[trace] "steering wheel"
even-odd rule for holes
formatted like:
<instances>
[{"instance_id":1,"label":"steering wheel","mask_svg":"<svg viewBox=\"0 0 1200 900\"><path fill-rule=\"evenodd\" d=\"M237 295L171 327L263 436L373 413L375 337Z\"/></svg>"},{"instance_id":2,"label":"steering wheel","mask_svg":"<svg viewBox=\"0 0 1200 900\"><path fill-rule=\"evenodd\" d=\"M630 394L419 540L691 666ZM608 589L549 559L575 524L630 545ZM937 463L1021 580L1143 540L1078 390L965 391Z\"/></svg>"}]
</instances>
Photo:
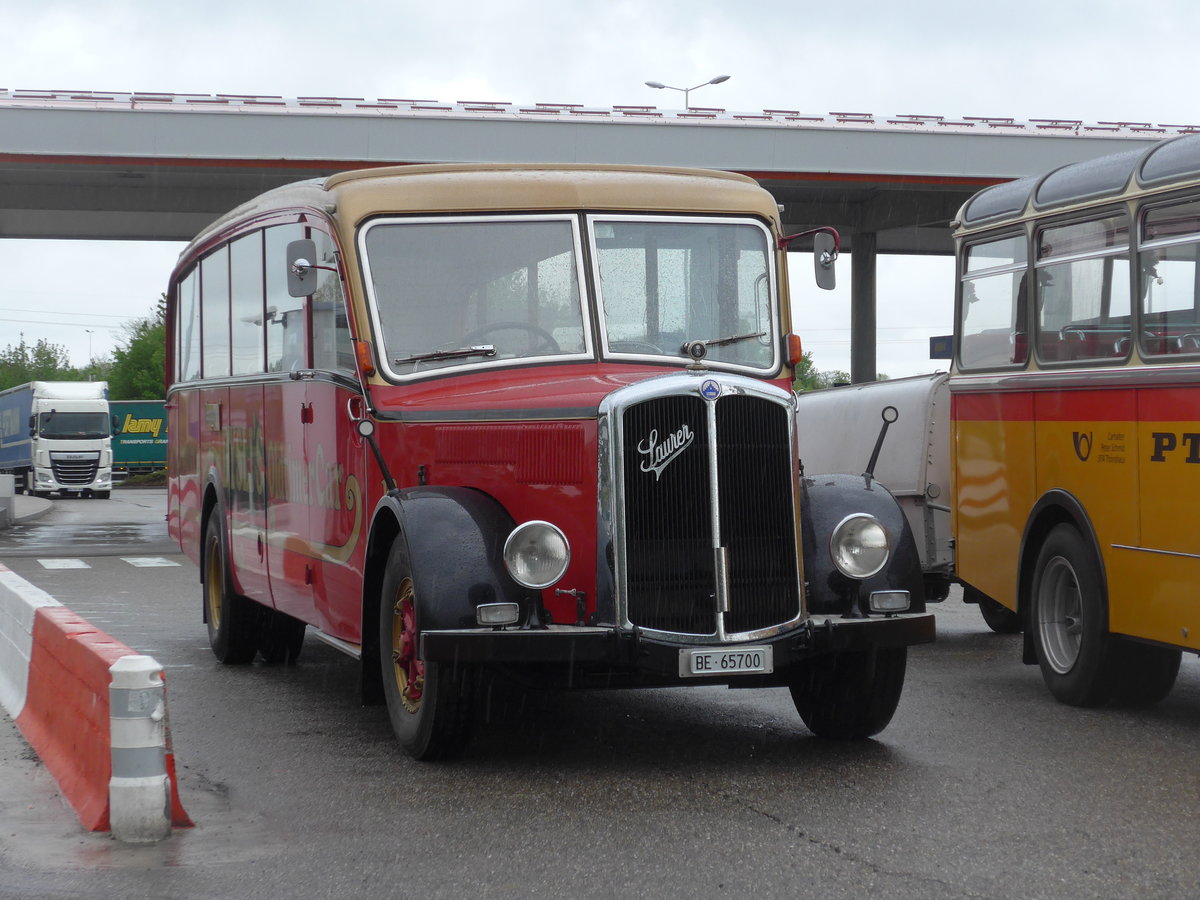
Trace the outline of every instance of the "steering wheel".
<instances>
[{"instance_id":1,"label":"steering wheel","mask_svg":"<svg viewBox=\"0 0 1200 900\"><path fill-rule=\"evenodd\" d=\"M515 330L524 331L538 338L538 343L531 345L529 349L529 355L537 355L539 351L547 351L551 353L561 353L561 347L550 333L541 327L526 322L516 321L500 321L485 325L467 334L461 338L461 345L471 345L481 340L492 332L507 330Z\"/></svg>"}]
</instances>

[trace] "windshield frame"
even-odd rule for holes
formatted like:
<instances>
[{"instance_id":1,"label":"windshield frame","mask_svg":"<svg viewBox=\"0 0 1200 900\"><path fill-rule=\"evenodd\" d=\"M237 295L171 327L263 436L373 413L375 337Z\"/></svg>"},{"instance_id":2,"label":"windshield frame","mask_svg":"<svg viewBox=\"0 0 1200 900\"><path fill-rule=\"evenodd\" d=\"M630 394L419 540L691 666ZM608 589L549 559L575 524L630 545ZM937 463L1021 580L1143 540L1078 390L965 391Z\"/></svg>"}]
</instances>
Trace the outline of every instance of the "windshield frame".
<instances>
[{"instance_id":1,"label":"windshield frame","mask_svg":"<svg viewBox=\"0 0 1200 900\"><path fill-rule=\"evenodd\" d=\"M456 213L418 216L390 215L377 216L363 223L358 230L357 244L370 323L378 348L379 371L390 381L399 383L498 368L553 364L594 360L593 319L590 309L590 294L587 283L587 268L584 263L579 213L535 212L528 214L460 214ZM376 290L368 241L371 231L376 228L415 225L439 225L565 223L570 226L572 259L583 341L583 351L534 356L504 357L479 354L418 361L410 371L401 371L396 360L397 349L389 346ZM419 362L442 363L423 367Z\"/></svg>"},{"instance_id":2,"label":"windshield frame","mask_svg":"<svg viewBox=\"0 0 1200 900\"><path fill-rule=\"evenodd\" d=\"M676 225L752 226L761 234L766 265L766 308L769 318L764 345L771 347L770 361L764 365L752 365L709 357L704 360L704 366L748 373L758 377L772 377L779 372L782 364L782 312L779 299L781 295L777 272L774 235L768 225L756 217L741 215L728 216L680 213L654 213L606 212L587 214L587 230L592 282L596 289L592 302L596 311L597 329L603 357L608 360L686 366L695 362L685 352L682 346L661 347L662 353L614 350L609 344L609 332L605 306L600 254L597 242L597 225L609 223L658 223ZM685 340L706 342L716 346L720 340L743 336L739 333L709 337L704 335L685 335Z\"/></svg>"}]
</instances>

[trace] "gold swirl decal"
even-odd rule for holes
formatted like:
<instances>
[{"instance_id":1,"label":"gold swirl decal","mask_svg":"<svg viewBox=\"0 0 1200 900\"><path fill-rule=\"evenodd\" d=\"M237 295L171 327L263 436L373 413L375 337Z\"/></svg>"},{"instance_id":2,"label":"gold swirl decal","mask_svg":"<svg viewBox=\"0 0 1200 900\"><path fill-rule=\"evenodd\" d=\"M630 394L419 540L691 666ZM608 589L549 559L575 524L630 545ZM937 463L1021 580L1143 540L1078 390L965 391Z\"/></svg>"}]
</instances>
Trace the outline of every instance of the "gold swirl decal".
<instances>
[{"instance_id":1,"label":"gold swirl decal","mask_svg":"<svg viewBox=\"0 0 1200 900\"><path fill-rule=\"evenodd\" d=\"M270 532L269 539L272 545L285 551L325 562L341 565L347 563L353 555L360 539L363 524L361 487L353 474L346 476L344 492L345 511L353 516L351 533L344 544L331 544L310 540L295 534L280 532Z\"/></svg>"}]
</instances>

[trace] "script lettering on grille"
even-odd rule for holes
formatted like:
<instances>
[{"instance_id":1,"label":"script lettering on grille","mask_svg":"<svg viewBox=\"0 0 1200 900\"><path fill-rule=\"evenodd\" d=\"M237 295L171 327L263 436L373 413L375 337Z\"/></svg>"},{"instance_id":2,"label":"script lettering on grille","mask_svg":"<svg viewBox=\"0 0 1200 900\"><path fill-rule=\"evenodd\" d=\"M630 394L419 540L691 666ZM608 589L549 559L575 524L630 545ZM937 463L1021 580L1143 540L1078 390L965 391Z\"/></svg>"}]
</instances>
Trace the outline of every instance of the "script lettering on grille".
<instances>
[{"instance_id":1,"label":"script lettering on grille","mask_svg":"<svg viewBox=\"0 0 1200 900\"><path fill-rule=\"evenodd\" d=\"M640 465L641 472L653 472L659 481L662 471L690 445L694 437L688 425L684 424L660 443L657 429L652 429L649 436L638 444L637 450L644 458Z\"/></svg>"}]
</instances>

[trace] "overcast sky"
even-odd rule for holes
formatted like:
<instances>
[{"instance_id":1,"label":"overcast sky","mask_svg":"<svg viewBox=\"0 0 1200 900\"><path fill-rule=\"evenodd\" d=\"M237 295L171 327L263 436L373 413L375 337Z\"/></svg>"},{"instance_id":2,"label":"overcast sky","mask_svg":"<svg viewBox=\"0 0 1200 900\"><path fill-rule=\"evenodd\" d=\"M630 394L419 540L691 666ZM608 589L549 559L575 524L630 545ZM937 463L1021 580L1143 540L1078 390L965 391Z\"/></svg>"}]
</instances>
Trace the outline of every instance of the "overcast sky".
<instances>
[{"instance_id":1,"label":"overcast sky","mask_svg":"<svg viewBox=\"0 0 1200 900\"><path fill-rule=\"evenodd\" d=\"M0 88L413 98L446 101L569 102L600 106L640 104L679 109L683 95L644 87L648 79L686 88L725 73L730 81L694 92L691 103L741 111L782 108L814 113L839 111L1200 124L1193 88L1200 5L1191 0L1014 0L1001 4L861 0L857 4L745 4L713 0L460 0L454 3L212 0L197 5L140 0L44 0L36 5L0 0L6 39L0 62ZM165 285L180 244L0 241L0 346L43 337L65 346L76 364L110 353L125 321L148 314ZM932 370L926 338L951 329L952 268L946 260L881 259L879 274L879 370L894 376ZM798 296L798 328L821 369L849 369L848 291L830 297ZM839 273L843 286L849 283L848 258Z\"/></svg>"}]
</instances>

